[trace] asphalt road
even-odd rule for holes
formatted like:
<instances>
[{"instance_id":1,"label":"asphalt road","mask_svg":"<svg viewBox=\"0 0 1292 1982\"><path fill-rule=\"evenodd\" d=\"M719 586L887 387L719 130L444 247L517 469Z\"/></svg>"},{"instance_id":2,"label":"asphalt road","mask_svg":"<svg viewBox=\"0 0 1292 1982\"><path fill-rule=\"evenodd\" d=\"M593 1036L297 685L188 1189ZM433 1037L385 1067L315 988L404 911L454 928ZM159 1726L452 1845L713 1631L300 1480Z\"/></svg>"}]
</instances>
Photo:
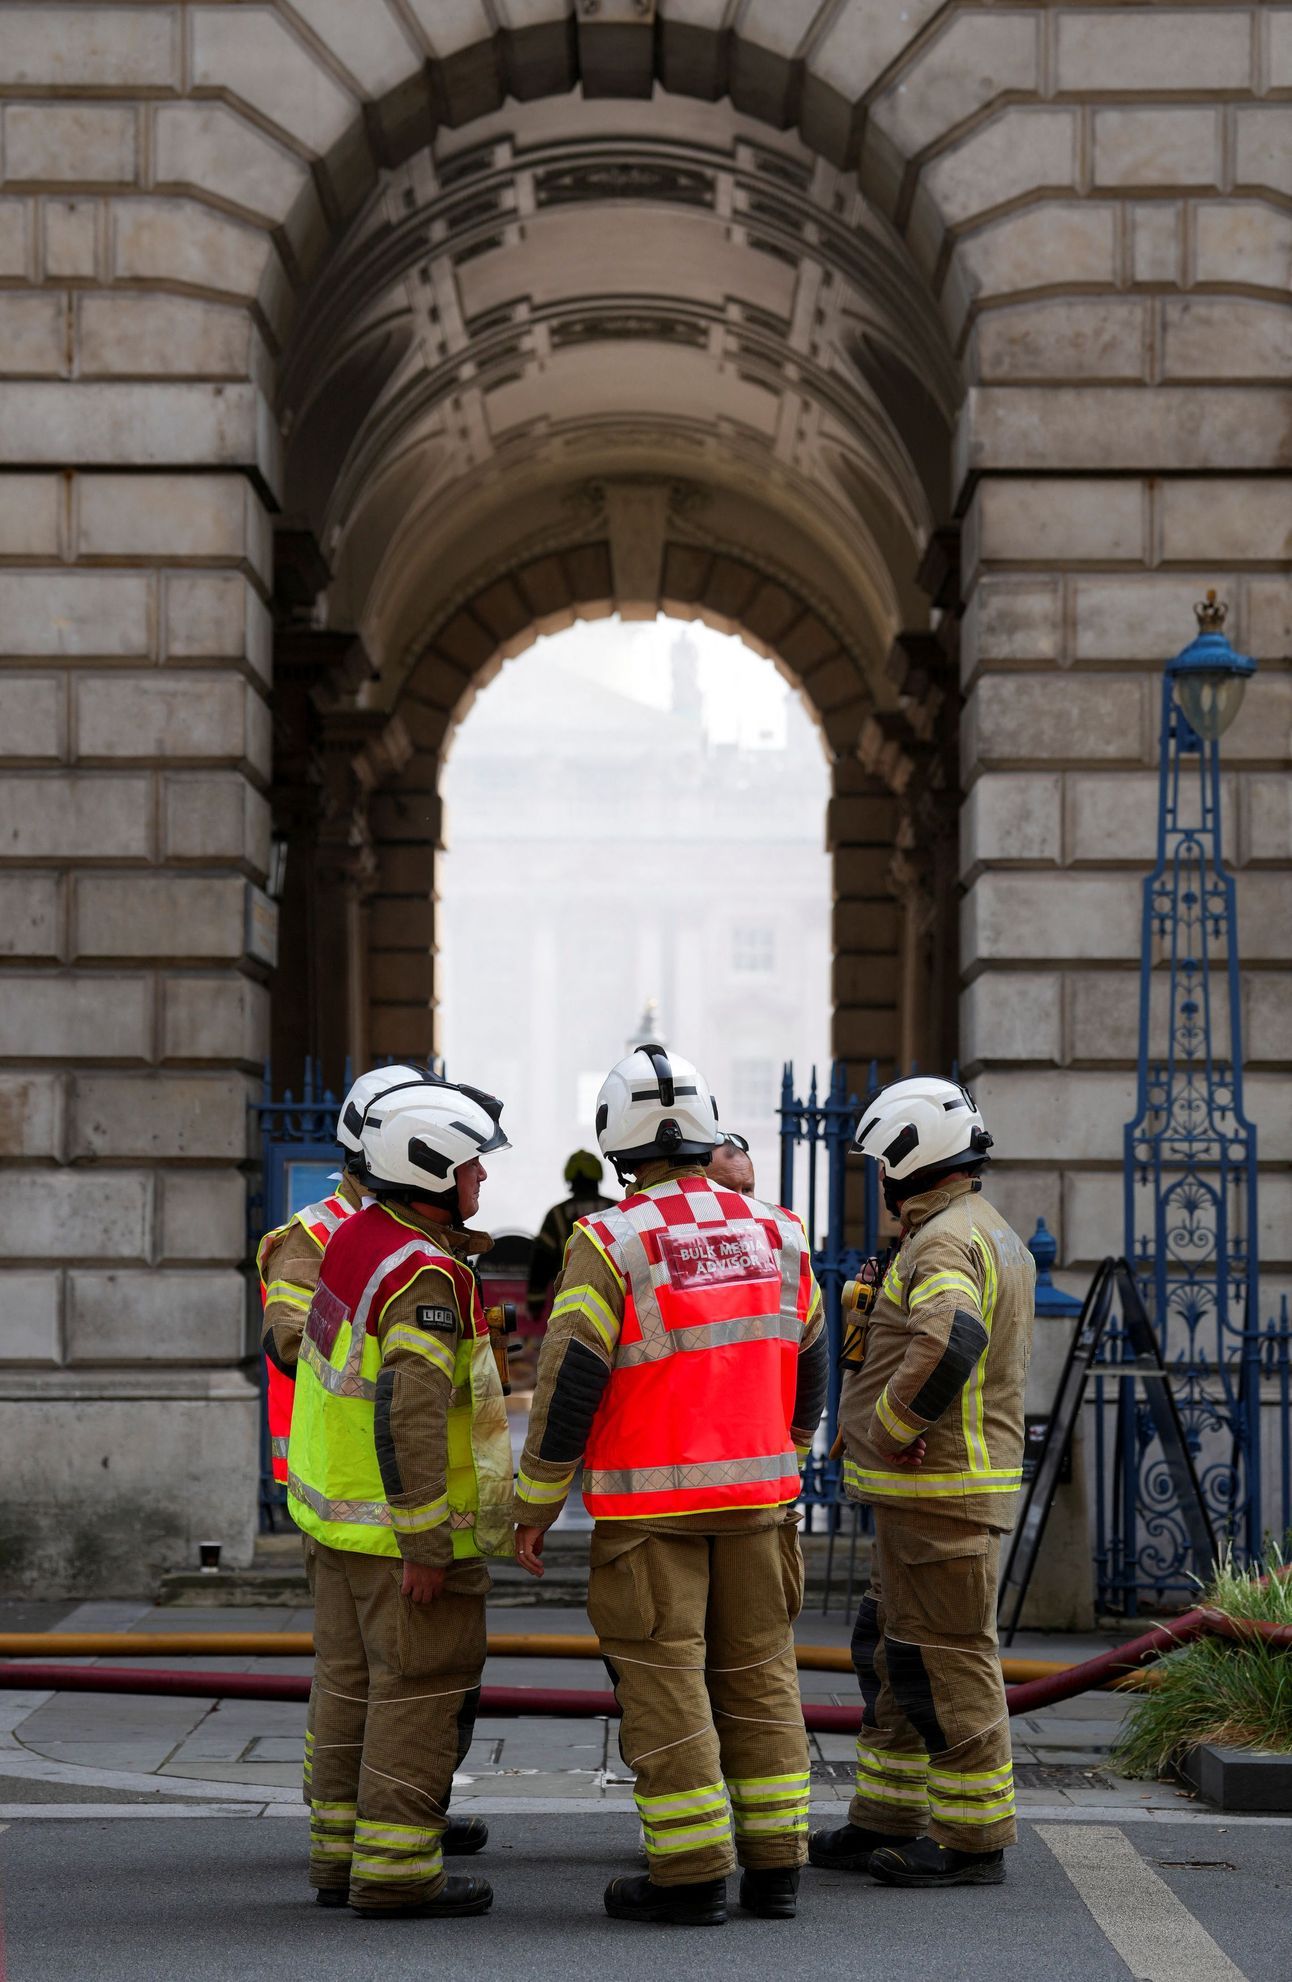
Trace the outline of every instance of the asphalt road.
<instances>
[{"instance_id":1,"label":"asphalt road","mask_svg":"<svg viewBox=\"0 0 1292 1982\"><path fill-rule=\"evenodd\" d=\"M496 1883L495 1909L487 1918L438 1924L372 1922L312 1907L302 1881L304 1826L289 1819L42 1819L16 1822L0 1836L4 1939L0 1946L0 1982L369 1982L398 1982L439 1970L460 1982L632 1982L748 1981L758 1977L932 1978L946 1982L1284 1982L1292 1970L1292 1851L1287 1827L1127 1824L1124 1829L1025 1825L1004 1887L929 1894L892 1891L848 1875L807 1872L797 1923L762 1923L734 1910L724 1929L655 1929L610 1922L600 1907L603 1883L617 1871L636 1870L636 1824L628 1817L508 1816L493 1818L490 1848L475 1864Z\"/></svg>"}]
</instances>

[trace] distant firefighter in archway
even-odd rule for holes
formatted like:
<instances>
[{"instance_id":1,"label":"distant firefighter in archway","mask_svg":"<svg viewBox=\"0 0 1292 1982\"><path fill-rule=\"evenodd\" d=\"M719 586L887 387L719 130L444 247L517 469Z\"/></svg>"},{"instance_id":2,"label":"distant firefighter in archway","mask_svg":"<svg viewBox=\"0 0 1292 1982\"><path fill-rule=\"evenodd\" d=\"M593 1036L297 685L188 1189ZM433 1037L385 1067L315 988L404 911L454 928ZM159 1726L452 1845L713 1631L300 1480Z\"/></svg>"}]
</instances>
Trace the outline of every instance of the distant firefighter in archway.
<instances>
[{"instance_id":1,"label":"distant firefighter in archway","mask_svg":"<svg viewBox=\"0 0 1292 1982\"><path fill-rule=\"evenodd\" d=\"M563 1175L571 1190L566 1198L551 1206L544 1218L534 1243L528 1278L527 1305L532 1323L545 1323L555 1282L560 1273L566 1247L578 1221L610 1206L615 1201L601 1194L600 1187L604 1174L603 1164L593 1152L580 1148L567 1161Z\"/></svg>"}]
</instances>

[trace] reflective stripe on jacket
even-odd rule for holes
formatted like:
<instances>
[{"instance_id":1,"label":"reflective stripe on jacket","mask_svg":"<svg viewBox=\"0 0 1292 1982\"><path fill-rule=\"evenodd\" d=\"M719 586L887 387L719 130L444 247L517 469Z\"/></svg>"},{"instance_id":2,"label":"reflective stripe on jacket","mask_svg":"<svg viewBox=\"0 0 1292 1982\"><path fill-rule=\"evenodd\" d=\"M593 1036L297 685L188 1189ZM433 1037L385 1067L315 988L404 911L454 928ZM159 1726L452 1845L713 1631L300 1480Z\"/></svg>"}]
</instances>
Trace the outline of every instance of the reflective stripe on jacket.
<instances>
[{"instance_id":1,"label":"reflective stripe on jacket","mask_svg":"<svg viewBox=\"0 0 1292 1982\"><path fill-rule=\"evenodd\" d=\"M388 1206L371 1204L340 1228L328 1245L300 1348L289 1454L288 1508L297 1524L330 1547L398 1557L400 1531L443 1524L450 1528L454 1558L513 1553L512 1459L505 1405L475 1277L467 1266ZM442 1504L426 1509L417 1521L393 1512L385 1492L376 1442L376 1396L384 1356L378 1332L384 1312L416 1283L427 1304L427 1326L414 1345L453 1387L447 1415L446 1494ZM410 1331L402 1325L389 1329L389 1346L395 1347Z\"/></svg>"},{"instance_id":2,"label":"reflective stripe on jacket","mask_svg":"<svg viewBox=\"0 0 1292 1982\"><path fill-rule=\"evenodd\" d=\"M583 1498L594 1519L629 1519L781 1505L796 1500L801 1486L792 1429L798 1371L798 1353L814 1289L802 1226L794 1215L688 1176L648 1188L581 1223L623 1281L623 1311L609 1377L590 1430L584 1456Z\"/></svg>"},{"instance_id":3,"label":"reflective stripe on jacket","mask_svg":"<svg viewBox=\"0 0 1292 1982\"><path fill-rule=\"evenodd\" d=\"M331 1235L359 1206L339 1193L302 1209L284 1224L263 1236L256 1254L263 1308L267 1308L272 1300L300 1310L302 1329L318 1272L307 1289L303 1282L270 1278L273 1255L280 1242L293 1226L299 1225L317 1247L320 1259ZM287 1483L287 1458L295 1385L294 1376L266 1355L266 1406L269 1432L272 1476L278 1483Z\"/></svg>"},{"instance_id":4,"label":"reflective stripe on jacket","mask_svg":"<svg viewBox=\"0 0 1292 1982\"><path fill-rule=\"evenodd\" d=\"M845 1445L844 1482L850 1497L878 1504L926 1504L941 1512L1007 1531L1016 1519L1024 1442L1024 1393L1034 1315L1035 1264L1028 1248L990 1203L962 1178L909 1201L903 1210L909 1226L864 1328L862 1366L844 1381L839 1417ZM925 1456L919 1466L898 1464L898 1456L919 1437L925 1440Z\"/></svg>"}]
</instances>

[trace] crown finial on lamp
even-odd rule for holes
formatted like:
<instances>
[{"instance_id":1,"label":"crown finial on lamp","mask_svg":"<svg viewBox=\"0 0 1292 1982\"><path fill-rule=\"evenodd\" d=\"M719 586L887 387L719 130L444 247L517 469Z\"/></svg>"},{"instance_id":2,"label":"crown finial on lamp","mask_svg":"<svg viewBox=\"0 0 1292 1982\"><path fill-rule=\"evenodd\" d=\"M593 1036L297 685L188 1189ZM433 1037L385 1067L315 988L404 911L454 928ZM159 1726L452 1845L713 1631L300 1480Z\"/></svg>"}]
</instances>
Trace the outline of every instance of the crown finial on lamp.
<instances>
[{"instance_id":1,"label":"crown finial on lamp","mask_svg":"<svg viewBox=\"0 0 1292 1982\"><path fill-rule=\"evenodd\" d=\"M1228 604L1218 600L1216 588L1212 587L1207 590L1204 601L1195 603L1194 610L1199 632L1218 632L1223 629L1228 613Z\"/></svg>"}]
</instances>

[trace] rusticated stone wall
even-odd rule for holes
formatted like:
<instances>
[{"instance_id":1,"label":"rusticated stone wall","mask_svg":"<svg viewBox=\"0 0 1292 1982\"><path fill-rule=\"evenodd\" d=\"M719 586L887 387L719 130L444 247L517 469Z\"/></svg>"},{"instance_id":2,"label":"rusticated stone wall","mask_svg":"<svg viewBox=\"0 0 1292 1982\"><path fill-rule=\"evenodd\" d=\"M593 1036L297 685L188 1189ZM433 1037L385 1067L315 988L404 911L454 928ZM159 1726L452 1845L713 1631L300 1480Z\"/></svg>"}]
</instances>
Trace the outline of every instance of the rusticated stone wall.
<instances>
[{"instance_id":1,"label":"rusticated stone wall","mask_svg":"<svg viewBox=\"0 0 1292 1982\"><path fill-rule=\"evenodd\" d=\"M300 933L275 978L266 937L270 818L291 796L270 745L275 636L310 712L292 747L296 819L317 818L328 1049L401 1050L431 1042L438 763L444 739L498 659L574 611L688 609L751 633L803 688L835 758L836 1044L849 1058L958 1050L997 1129L1000 1199L1026 1228L1044 1211L1073 1270L1119 1242L1118 1153L1134 1050L1138 888L1153 830L1158 675L1207 583L1231 601L1230 631L1262 668L1226 749L1228 842L1239 868L1252 1107L1261 1124L1267 1298L1289 1284L1289 737L1289 430L1292 6L874 4L872 0L599 0L297 0L239 4L0 5L0 940L0 1440L7 1581L45 1589L143 1586L208 1530L246 1560L254 1519L255 1391L243 1369L248 1108L269 1036L269 1002L298 996ZM315 546L309 583L283 580L287 536Z\"/></svg>"}]
</instances>

